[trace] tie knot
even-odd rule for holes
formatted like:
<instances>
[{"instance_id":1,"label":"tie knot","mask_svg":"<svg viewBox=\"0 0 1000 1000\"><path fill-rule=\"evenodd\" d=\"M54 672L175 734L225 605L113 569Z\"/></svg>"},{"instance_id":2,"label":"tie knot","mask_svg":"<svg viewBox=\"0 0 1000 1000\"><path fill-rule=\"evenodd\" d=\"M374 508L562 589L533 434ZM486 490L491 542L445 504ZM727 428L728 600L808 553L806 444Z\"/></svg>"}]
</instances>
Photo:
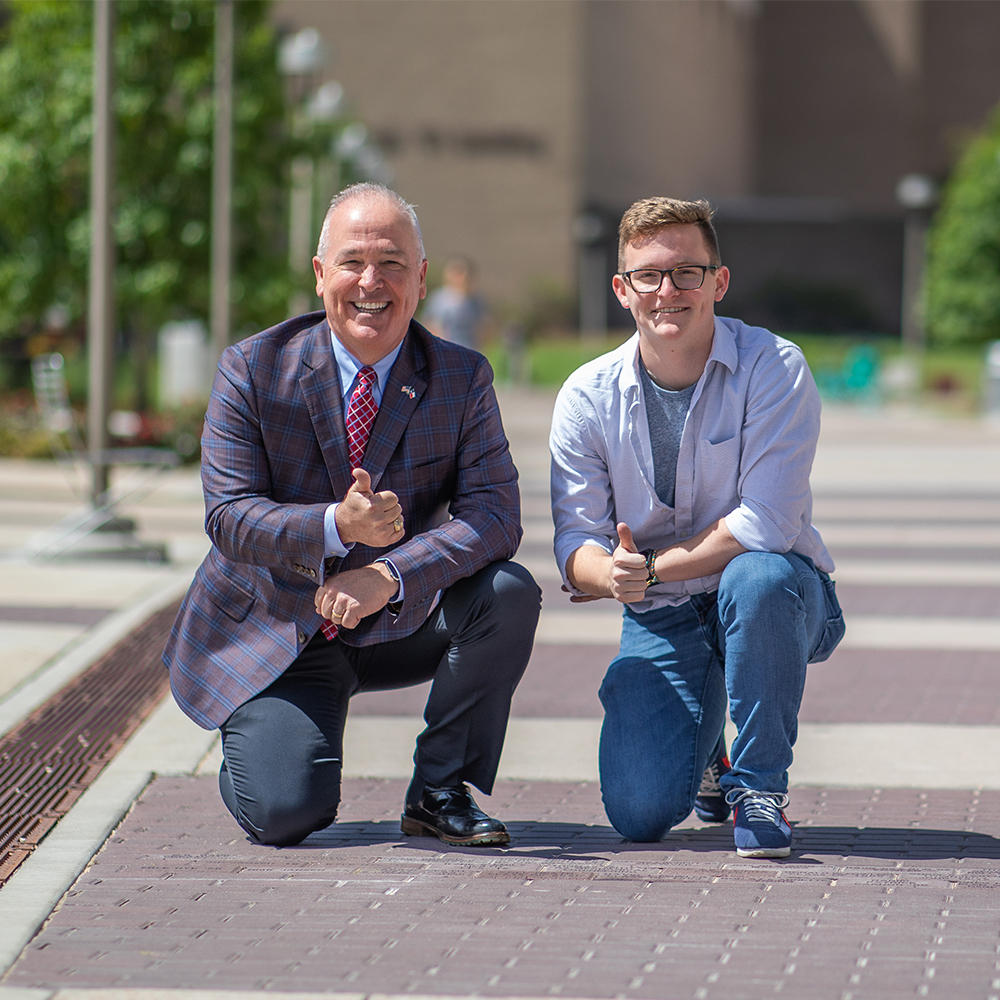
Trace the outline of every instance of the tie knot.
<instances>
[{"instance_id":1,"label":"tie knot","mask_svg":"<svg viewBox=\"0 0 1000 1000\"><path fill-rule=\"evenodd\" d=\"M376 374L375 369L371 366L363 366L358 373L358 387L367 390L376 380Z\"/></svg>"}]
</instances>

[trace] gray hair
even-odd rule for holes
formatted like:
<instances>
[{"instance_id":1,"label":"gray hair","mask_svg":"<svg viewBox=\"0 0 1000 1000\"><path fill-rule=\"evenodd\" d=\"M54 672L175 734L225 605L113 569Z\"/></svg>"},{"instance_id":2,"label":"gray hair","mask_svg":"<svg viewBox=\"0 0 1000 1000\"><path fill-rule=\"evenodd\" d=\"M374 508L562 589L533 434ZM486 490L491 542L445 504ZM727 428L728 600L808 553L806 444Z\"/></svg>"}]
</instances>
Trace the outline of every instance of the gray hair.
<instances>
[{"instance_id":1,"label":"gray hair","mask_svg":"<svg viewBox=\"0 0 1000 1000\"><path fill-rule=\"evenodd\" d=\"M324 262L329 248L329 239L330 219L335 210L346 202L361 199L371 202L380 199L387 200L403 214L407 217L414 231L421 259L426 257L421 231L414 206L406 201L396 192L382 184L368 181L350 185L332 198L323 222L316 255Z\"/></svg>"}]
</instances>

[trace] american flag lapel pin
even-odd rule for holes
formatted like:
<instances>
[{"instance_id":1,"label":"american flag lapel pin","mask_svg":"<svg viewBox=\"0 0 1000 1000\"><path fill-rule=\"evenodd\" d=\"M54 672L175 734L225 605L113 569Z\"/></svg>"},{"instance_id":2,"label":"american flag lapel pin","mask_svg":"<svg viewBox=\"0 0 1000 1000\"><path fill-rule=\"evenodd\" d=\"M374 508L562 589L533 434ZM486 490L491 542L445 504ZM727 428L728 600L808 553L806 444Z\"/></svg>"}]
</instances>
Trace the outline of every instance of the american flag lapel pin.
<instances>
[{"instance_id":1,"label":"american flag lapel pin","mask_svg":"<svg viewBox=\"0 0 1000 1000\"><path fill-rule=\"evenodd\" d=\"M416 394L414 389L410 385L405 385L401 387L401 391L407 395L410 399L414 399Z\"/></svg>"}]
</instances>

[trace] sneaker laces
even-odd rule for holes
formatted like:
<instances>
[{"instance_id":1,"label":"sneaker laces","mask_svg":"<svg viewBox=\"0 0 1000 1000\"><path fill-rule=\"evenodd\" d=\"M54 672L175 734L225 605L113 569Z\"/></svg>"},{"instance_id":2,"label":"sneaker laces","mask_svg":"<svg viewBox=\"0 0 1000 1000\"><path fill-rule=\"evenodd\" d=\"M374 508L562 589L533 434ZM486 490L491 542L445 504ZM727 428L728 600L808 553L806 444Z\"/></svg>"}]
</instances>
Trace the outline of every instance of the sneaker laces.
<instances>
[{"instance_id":1,"label":"sneaker laces","mask_svg":"<svg viewBox=\"0 0 1000 1000\"><path fill-rule=\"evenodd\" d=\"M726 802L732 806L741 806L744 812L744 818L746 822L756 821L778 825L781 809L788 805L789 797L786 793L764 792L752 789L732 789L726 795Z\"/></svg>"},{"instance_id":2,"label":"sneaker laces","mask_svg":"<svg viewBox=\"0 0 1000 1000\"><path fill-rule=\"evenodd\" d=\"M721 794L721 788L719 782L720 774L720 770L718 766L718 759L716 758L708 764L703 774L699 788L698 795L705 795L716 796Z\"/></svg>"}]
</instances>

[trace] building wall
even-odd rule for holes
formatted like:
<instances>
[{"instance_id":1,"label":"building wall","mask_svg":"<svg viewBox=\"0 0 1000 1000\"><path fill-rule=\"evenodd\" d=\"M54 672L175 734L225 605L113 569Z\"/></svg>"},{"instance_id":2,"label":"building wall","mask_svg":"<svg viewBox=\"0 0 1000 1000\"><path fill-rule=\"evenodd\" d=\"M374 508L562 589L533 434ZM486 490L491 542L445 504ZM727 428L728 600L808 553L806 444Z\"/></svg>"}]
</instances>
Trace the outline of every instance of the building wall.
<instances>
[{"instance_id":1,"label":"building wall","mask_svg":"<svg viewBox=\"0 0 1000 1000\"><path fill-rule=\"evenodd\" d=\"M469 255L480 267L480 287L496 304L523 301L533 285L547 281L573 291L579 266L572 221L585 209L605 218L604 241L586 253L602 256L606 279L614 268L614 229L622 211L637 198L655 194L708 198L717 204L723 254L733 270L732 307L767 318L767 288L799 286L802 294L843 294L865 304L877 329L894 333L899 323L902 211L895 198L896 183L907 172L926 172L944 180L965 137L1000 99L1000 0L396 0L277 0L273 17L292 30L316 26L335 55L324 76L340 80L352 104L387 155L397 189L418 206L432 267L454 254ZM608 295L609 320L628 321Z\"/></svg>"},{"instance_id":2,"label":"building wall","mask_svg":"<svg viewBox=\"0 0 1000 1000\"><path fill-rule=\"evenodd\" d=\"M754 188L761 195L833 196L857 211L899 215L894 189L899 178L910 172L928 172L943 180L955 161L964 135L983 124L985 116L1000 100L1000 4L992 0L820 0L765 0L756 19L755 67L757 158Z\"/></svg>"},{"instance_id":3,"label":"building wall","mask_svg":"<svg viewBox=\"0 0 1000 1000\"><path fill-rule=\"evenodd\" d=\"M273 9L276 21L294 30L309 26L319 30L334 54L324 77L340 80L352 107L380 143L394 174L393 186L417 207L432 267L457 254L469 256L479 268L479 287L495 302L518 299L539 279L552 280L570 291L575 281L575 254L570 229L580 198L579 172L581 27L578 0L459 2L452 0L280 0Z\"/></svg>"},{"instance_id":4,"label":"building wall","mask_svg":"<svg viewBox=\"0 0 1000 1000\"><path fill-rule=\"evenodd\" d=\"M721 197L747 194L751 190L753 167L751 52L754 6L723 1L650 3L644 0L592 0L584 5L585 61L581 83L584 96L584 195L589 204L620 207L646 196L663 195L686 198L702 196Z\"/></svg>"},{"instance_id":5,"label":"building wall","mask_svg":"<svg viewBox=\"0 0 1000 1000\"><path fill-rule=\"evenodd\" d=\"M947 174L969 133L981 127L1000 100L1000 2L977 0L925 0L923 42L925 67L923 79L922 102L925 117L923 123L927 143L926 170L942 178Z\"/></svg>"},{"instance_id":6,"label":"building wall","mask_svg":"<svg viewBox=\"0 0 1000 1000\"><path fill-rule=\"evenodd\" d=\"M863 303L877 330L898 333L900 321L903 213L895 194L898 181L908 173L926 173L943 182L960 152L962 138L979 126L1000 97L1000 3L971 0L764 0L755 21L754 68L756 159L751 205L724 206L718 216L724 251L733 264L732 305L760 322L775 322L769 305L774 287L814 292L817 300L841 293Z\"/></svg>"},{"instance_id":7,"label":"building wall","mask_svg":"<svg viewBox=\"0 0 1000 1000\"><path fill-rule=\"evenodd\" d=\"M837 0L813 0L807 3L772 1L763 4L756 25L756 70L758 155L754 188L761 195L827 197L839 199L859 210L896 213L894 189L900 175L919 168L913 165L906 101L907 89L860 3Z\"/></svg>"}]
</instances>

